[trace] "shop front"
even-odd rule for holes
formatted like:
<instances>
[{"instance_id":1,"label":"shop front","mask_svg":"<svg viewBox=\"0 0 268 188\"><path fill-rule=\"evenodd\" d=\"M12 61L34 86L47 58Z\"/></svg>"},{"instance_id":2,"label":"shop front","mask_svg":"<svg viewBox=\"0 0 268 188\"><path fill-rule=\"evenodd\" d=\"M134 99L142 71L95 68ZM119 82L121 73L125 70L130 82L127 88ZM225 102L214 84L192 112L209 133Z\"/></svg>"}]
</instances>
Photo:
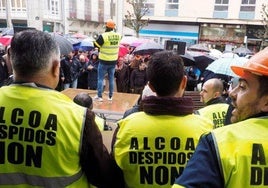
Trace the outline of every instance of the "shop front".
<instances>
[{"instance_id":1,"label":"shop front","mask_svg":"<svg viewBox=\"0 0 268 188\"><path fill-rule=\"evenodd\" d=\"M152 39L158 43L164 45L167 41L171 40L174 41L185 42L187 46L197 43L198 39L198 35L199 27L198 25L175 24L159 23L150 23L149 25L140 30L140 37Z\"/></svg>"},{"instance_id":2,"label":"shop front","mask_svg":"<svg viewBox=\"0 0 268 188\"><path fill-rule=\"evenodd\" d=\"M199 43L206 43L209 47L220 50L221 51L231 51L235 48L239 47L245 43L246 30L246 26L242 25L236 25L216 24L211 24L205 23L200 25L200 28Z\"/></svg>"}]
</instances>

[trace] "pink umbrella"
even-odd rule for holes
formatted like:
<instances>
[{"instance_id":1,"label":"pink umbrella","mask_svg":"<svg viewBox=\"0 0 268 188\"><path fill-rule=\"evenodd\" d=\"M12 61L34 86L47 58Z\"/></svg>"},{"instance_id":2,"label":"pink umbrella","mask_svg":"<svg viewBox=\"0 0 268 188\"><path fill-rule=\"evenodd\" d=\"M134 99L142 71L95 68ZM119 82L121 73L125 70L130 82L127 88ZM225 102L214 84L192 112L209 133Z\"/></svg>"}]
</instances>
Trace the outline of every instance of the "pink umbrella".
<instances>
[{"instance_id":1,"label":"pink umbrella","mask_svg":"<svg viewBox=\"0 0 268 188\"><path fill-rule=\"evenodd\" d=\"M148 39L140 38L136 38L138 39L136 40L129 45L135 47L136 47L140 45L149 41L151 40Z\"/></svg>"},{"instance_id":2,"label":"pink umbrella","mask_svg":"<svg viewBox=\"0 0 268 188\"><path fill-rule=\"evenodd\" d=\"M128 48L123 45L121 45L120 44L119 49L118 57L124 57L127 53L128 55L129 51Z\"/></svg>"},{"instance_id":3,"label":"pink umbrella","mask_svg":"<svg viewBox=\"0 0 268 188\"><path fill-rule=\"evenodd\" d=\"M71 37L79 39L83 39L88 38L88 36L80 33L74 33L76 34L72 34Z\"/></svg>"},{"instance_id":4,"label":"pink umbrella","mask_svg":"<svg viewBox=\"0 0 268 188\"><path fill-rule=\"evenodd\" d=\"M120 44L125 45L130 45L134 42L137 41L138 38L131 36L126 36L122 37L122 38L120 42Z\"/></svg>"},{"instance_id":5,"label":"pink umbrella","mask_svg":"<svg viewBox=\"0 0 268 188\"><path fill-rule=\"evenodd\" d=\"M4 46L8 46L10 43L13 37L14 36L6 35L1 37L0 38L0 43Z\"/></svg>"}]
</instances>

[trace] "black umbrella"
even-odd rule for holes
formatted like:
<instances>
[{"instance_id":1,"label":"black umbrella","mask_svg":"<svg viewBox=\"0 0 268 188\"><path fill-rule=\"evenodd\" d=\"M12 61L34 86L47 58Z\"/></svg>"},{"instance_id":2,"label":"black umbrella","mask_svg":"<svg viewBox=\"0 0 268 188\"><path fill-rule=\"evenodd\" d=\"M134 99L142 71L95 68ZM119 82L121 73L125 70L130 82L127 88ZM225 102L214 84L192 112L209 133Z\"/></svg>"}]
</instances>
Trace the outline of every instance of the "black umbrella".
<instances>
[{"instance_id":1,"label":"black umbrella","mask_svg":"<svg viewBox=\"0 0 268 188\"><path fill-rule=\"evenodd\" d=\"M217 58L214 57L209 55L204 54L204 55L195 56L194 58L195 60L195 66L200 69L201 72L203 72L209 64L216 60Z\"/></svg>"},{"instance_id":2,"label":"black umbrella","mask_svg":"<svg viewBox=\"0 0 268 188\"><path fill-rule=\"evenodd\" d=\"M164 50L164 47L161 45L153 41L148 41L136 47L134 51L133 50L134 55L151 55L156 52Z\"/></svg>"},{"instance_id":3,"label":"black umbrella","mask_svg":"<svg viewBox=\"0 0 268 188\"><path fill-rule=\"evenodd\" d=\"M195 65L195 60L193 56L188 52L186 51L184 55L180 55L180 56L183 60L184 62L184 66L191 66Z\"/></svg>"},{"instance_id":4,"label":"black umbrella","mask_svg":"<svg viewBox=\"0 0 268 188\"><path fill-rule=\"evenodd\" d=\"M67 39L64 37L56 33L51 33L53 39L58 43L60 50L60 54L63 55L67 55L71 52L73 51L73 46L71 42Z\"/></svg>"}]
</instances>

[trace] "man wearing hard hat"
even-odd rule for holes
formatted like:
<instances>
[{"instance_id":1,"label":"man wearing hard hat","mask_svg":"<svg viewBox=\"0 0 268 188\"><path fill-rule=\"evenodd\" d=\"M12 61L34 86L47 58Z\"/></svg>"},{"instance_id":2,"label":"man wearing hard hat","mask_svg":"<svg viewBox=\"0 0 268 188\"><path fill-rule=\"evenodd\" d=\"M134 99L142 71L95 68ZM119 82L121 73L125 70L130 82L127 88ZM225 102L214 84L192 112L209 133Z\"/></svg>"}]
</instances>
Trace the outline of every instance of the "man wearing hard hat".
<instances>
[{"instance_id":1,"label":"man wearing hard hat","mask_svg":"<svg viewBox=\"0 0 268 188\"><path fill-rule=\"evenodd\" d=\"M105 24L105 31L103 34L99 35L98 39L94 42L95 47L99 47L99 58L100 62L98 68L98 77L97 94L94 98L94 100L97 100L101 102L103 101L102 95L103 91L103 83L104 77L106 73L108 74L109 84L109 93L108 100L112 101L114 86L114 80L115 66L117 62L119 49L119 43L122 37L119 33L114 32L115 27L115 23L112 19L108 19L106 23Z\"/></svg>"},{"instance_id":2,"label":"man wearing hard hat","mask_svg":"<svg viewBox=\"0 0 268 188\"><path fill-rule=\"evenodd\" d=\"M232 112L231 121L234 124L215 129L210 133L202 136L193 156L189 161L181 176L175 182L172 188L183 187L234 187L241 187L245 188L254 187L268 187L268 139L267 135L268 129L268 47L256 54L246 63L242 66L232 66L231 70L240 77L238 85L229 93L232 100L232 104L234 108Z\"/></svg>"}]
</instances>

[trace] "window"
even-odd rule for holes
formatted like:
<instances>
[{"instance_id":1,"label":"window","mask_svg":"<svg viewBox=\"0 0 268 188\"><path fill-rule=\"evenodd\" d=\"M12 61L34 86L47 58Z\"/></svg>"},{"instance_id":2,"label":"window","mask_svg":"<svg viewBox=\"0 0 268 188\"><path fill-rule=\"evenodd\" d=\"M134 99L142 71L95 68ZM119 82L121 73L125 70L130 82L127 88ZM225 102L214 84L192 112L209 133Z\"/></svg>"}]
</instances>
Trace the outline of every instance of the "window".
<instances>
[{"instance_id":1,"label":"window","mask_svg":"<svg viewBox=\"0 0 268 188\"><path fill-rule=\"evenodd\" d=\"M166 0L165 15L166 16L178 16L179 4L179 0Z\"/></svg>"},{"instance_id":2,"label":"window","mask_svg":"<svg viewBox=\"0 0 268 188\"><path fill-rule=\"evenodd\" d=\"M148 0L144 3L144 7L148 8L148 12L145 14L148 16L153 16L154 15L155 1L156 0Z\"/></svg>"},{"instance_id":3,"label":"window","mask_svg":"<svg viewBox=\"0 0 268 188\"><path fill-rule=\"evenodd\" d=\"M91 20L91 0L85 0L85 7L88 7L86 8L85 9L85 19L87 20Z\"/></svg>"},{"instance_id":4,"label":"window","mask_svg":"<svg viewBox=\"0 0 268 188\"><path fill-rule=\"evenodd\" d=\"M254 12L255 10L255 8L256 0L242 0L241 7L240 6L240 11L245 12Z\"/></svg>"},{"instance_id":5,"label":"window","mask_svg":"<svg viewBox=\"0 0 268 188\"><path fill-rule=\"evenodd\" d=\"M254 19L255 15L255 6L256 0L242 0L241 3L239 17L239 19Z\"/></svg>"},{"instance_id":6,"label":"window","mask_svg":"<svg viewBox=\"0 0 268 188\"><path fill-rule=\"evenodd\" d=\"M48 9L51 15L59 15L59 0L48 0Z\"/></svg>"},{"instance_id":7,"label":"window","mask_svg":"<svg viewBox=\"0 0 268 188\"><path fill-rule=\"evenodd\" d=\"M18 12L26 12L26 0L11 0L11 10L15 12L15 11Z\"/></svg>"},{"instance_id":8,"label":"window","mask_svg":"<svg viewBox=\"0 0 268 188\"><path fill-rule=\"evenodd\" d=\"M6 0L0 0L0 10L4 12L6 11Z\"/></svg>"},{"instance_id":9,"label":"window","mask_svg":"<svg viewBox=\"0 0 268 188\"><path fill-rule=\"evenodd\" d=\"M229 0L215 0L214 12L215 11L228 11L228 8Z\"/></svg>"},{"instance_id":10,"label":"window","mask_svg":"<svg viewBox=\"0 0 268 188\"><path fill-rule=\"evenodd\" d=\"M179 0L167 0L166 6L166 10L178 10L179 8Z\"/></svg>"}]
</instances>

